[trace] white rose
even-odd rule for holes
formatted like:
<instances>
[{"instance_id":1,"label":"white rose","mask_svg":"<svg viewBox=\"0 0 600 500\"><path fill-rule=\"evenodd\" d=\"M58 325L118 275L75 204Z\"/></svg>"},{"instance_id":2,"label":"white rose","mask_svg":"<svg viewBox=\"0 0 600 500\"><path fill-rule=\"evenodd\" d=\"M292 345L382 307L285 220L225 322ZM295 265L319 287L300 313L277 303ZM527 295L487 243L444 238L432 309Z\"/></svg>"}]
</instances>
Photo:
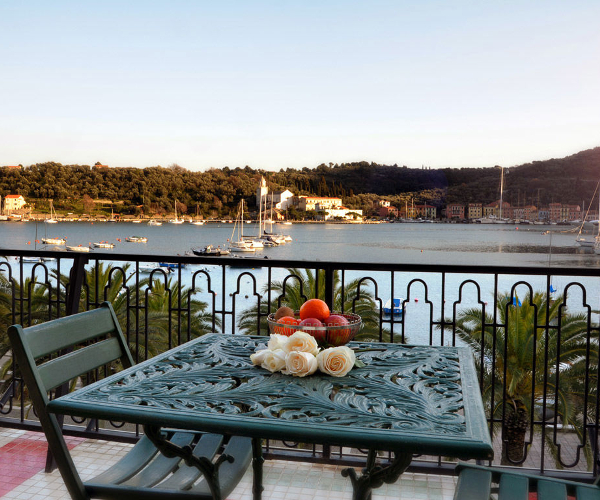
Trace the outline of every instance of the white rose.
<instances>
[{"instance_id":1,"label":"white rose","mask_svg":"<svg viewBox=\"0 0 600 500\"><path fill-rule=\"evenodd\" d=\"M313 374L317 370L318 364L315 356L312 353L293 351L286 355L286 368L283 372L284 374L302 377Z\"/></svg>"},{"instance_id":2,"label":"white rose","mask_svg":"<svg viewBox=\"0 0 600 500\"><path fill-rule=\"evenodd\" d=\"M319 350L317 341L313 336L303 331L298 331L287 338L287 342L282 349L288 353L295 351L309 353L316 357Z\"/></svg>"},{"instance_id":3,"label":"white rose","mask_svg":"<svg viewBox=\"0 0 600 500\"><path fill-rule=\"evenodd\" d=\"M283 370L286 366L286 354L282 349L278 349L273 351L270 350L266 353L262 363L261 362L261 367L270 371L271 372L275 372Z\"/></svg>"},{"instance_id":4,"label":"white rose","mask_svg":"<svg viewBox=\"0 0 600 500\"><path fill-rule=\"evenodd\" d=\"M270 350L268 349L262 349L250 355L251 360L254 365L261 365L265 359L266 355Z\"/></svg>"},{"instance_id":5,"label":"white rose","mask_svg":"<svg viewBox=\"0 0 600 500\"><path fill-rule=\"evenodd\" d=\"M346 346L339 346L326 349L322 351L317 355L317 359L319 370L324 373L332 376L339 377L345 376L354 366L356 358L353 350Z\"/></svg>"},{"instance_id":6,"label":"white rose","mask_svg":"<svg viewBox=\"0 0 600 500\"><path fill-rule=\"evenodd\" d=\"M268 349L273 351L279 349L283 349L288 340L289 336L278 334L271 334L267 345Z\"/></svg>"}]
</instances>

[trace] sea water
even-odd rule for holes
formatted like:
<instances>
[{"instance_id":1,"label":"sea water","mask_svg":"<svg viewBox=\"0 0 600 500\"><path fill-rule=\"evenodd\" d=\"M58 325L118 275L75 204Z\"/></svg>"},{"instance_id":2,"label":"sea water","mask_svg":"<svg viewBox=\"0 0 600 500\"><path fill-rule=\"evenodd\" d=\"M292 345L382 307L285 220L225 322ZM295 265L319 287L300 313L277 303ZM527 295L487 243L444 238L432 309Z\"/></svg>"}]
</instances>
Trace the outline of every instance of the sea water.
<instances>
[{"instance_id":1,"label":"sea water","mask_svg":"<svg viewBox=\"0 0 600 500\"><path fill-rule=\"evenodd\" d=\"M289 225L273 224L273 232L288 234L293 240L285 245L258 250L254 257L290 260L417 264L513 266L552 268L559 266L577 268L599 268L600 256L576 246L576 229L568 226L452 224L434 223L356 224L321 224L307 223ZM0 222L0 245L5 249L41 249L41 237L66 237L69 245L90 245L101 240L115 243L114 253L158 255L184 255L192 249L211 245L225 247L233 236L233 224L218 222L197 226L189 224L152 226L142 223L73 222L53 224ZM472 282L463 285L459 309L493 301L493 276L446 275L445 293L442 301L442 277L435 273L396 273L394 279L394 296L406 301L405 333L411 343L441 343L441 332L429 329L430 321L452 316L454 303L459 300L460 284L470 279L479 284L480 292ZM226 308L231 307L233 298L232 280L239 280L239 288L235 294L236 312L255 305L267 279L267 270L259 267L260 263L249 259L246 267L228 269L229 295L224 299ZM599 309L600 286L598 278L576 278L584 286L569 287L569 312L585 310L588 304L594 311ZM383 305L391 296L390 273L348 271L346 281L356 278L372 277L377 283L378 299ZM221 273L209 266L203 266L199 257L199 264L185 269L182 276L183 284L190 287L194 273L207 269L211 275L211 286L221 306ZM522 277L500 275L498 288L499 292L508 292ZM208 282L202 274L196 274L197 286L204 290L197 297L202 300L208 300ZM561 294L573 278L568 277L555 277L551 283ZM545 277L527 276L534 291L546 289ZM258 224L244 224L244 235L258 235ZM148 243L126 243L127 236L146 236ZM528 292L526 285L518 285L516 292L522 301ZM373 281L366 278L362 288L376 294ZM274 280L281 280L288 273L284 270L273 270ZM235 331L235 326L226 320L224 331ZM395 325L394 332L399 333L401 325ZM587 294L585 303L582 296L584 287Z\"/></svg>"}]
</instances>

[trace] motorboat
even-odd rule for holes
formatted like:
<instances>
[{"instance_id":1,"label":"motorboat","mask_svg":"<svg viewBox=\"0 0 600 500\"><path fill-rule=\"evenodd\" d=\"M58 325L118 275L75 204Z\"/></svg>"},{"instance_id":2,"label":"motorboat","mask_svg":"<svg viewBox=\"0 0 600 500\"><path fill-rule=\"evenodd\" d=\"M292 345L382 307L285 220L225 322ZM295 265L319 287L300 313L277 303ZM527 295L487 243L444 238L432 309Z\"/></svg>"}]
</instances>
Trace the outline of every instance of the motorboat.
<instances>
[{"instance_id":1,"label":"motorboat","mask_svg":"<svg viewBox=\"0 0 600 500\"><path fill-rule=\"evenodd\" d=\"M384 304L383 311L385 315L402 316L403 312L402 303L402 299L398 298L392 299L394 300L390 299Z\"/></svg>"},{"instance_id":2,"label":"motorboat","mask_svg":"<svg viewBox=\"0 0 600 500\"><path fill-rule=\"evenodd\" d=\"M148 222L149 227L150 226L162 226L162 222L152 219Z\"/></svg>"},{"instance_id":3,"label":"motorboat","mask_svg":"<svg viewBox=\"0 0 600 500\"><path fill-rule=\"evenodd\" d=\"M182 269L186 267L186 264L184 263L179 264L175 263L170 263L160 262L158 267L166 268L170 270L175 270L181 267Z\"/></svg>"},{"instance_id":4,"label":"motorboat","mask_svg":"<svg viewBox=\"0 0 600 500\"><path fill-rule=\"evenodd\" d=\"M49 245L65 245L66 243L66 238L41 238L41 242L44 244Z\"/></svg>"},{"instance_id":5,"label":"motorboat","mask_svg":"<svg viewBox=\"0 0 600 500\"><path fill-rule=\"evenodd\" d=\"M139 271L142 273L151 273L151 272L162 268L161 267L158 263L148 263L144 264L140 263L139 267Z\"/></svg>"},{"instance_id":6,"label":"motorboat","mask_svg":"<svg viewBox=\"0 0 600 500\"><path fill-rule=\"evenodd\" d=\"M79 246L71 246L67 245L66 248L67 251L83 253L87 253L90 252L90 248L87 246L77 245Z\"/></svg>"},{"instance_id":7,"label":"motorboat","mask_svg":"<svg viewBox=\"0 0 600 500\"><path fill-rule=\"evenodd\" d=\"M97 248L111 249L115 247L115 244L108 242L103 242L95 242L94 241L93 246Z\"/></svg>"},{"instance_id":8,"label":"motorboat","mask_svg":"<svg viewBox=\"0 0 600 500\"><path fill-rule=\"evenodd\" d=\"M211 245L208 245L201 249L192 249L192 254L199 256L220 256L229 255L230 251L219 246L215 247Z\"/></svg>"},{"instance_id":9,"label":"motorboat","mask_svg":"<svg viewBox=\"0 0 600 500\"><path fill-rule=\"evenodd\" d=\"M147 237L137 236L128 236L130 237L126 237L126 241L129 242L141 243L145 243L149 240L148 239Z\"/></svg>"}]
</instances>

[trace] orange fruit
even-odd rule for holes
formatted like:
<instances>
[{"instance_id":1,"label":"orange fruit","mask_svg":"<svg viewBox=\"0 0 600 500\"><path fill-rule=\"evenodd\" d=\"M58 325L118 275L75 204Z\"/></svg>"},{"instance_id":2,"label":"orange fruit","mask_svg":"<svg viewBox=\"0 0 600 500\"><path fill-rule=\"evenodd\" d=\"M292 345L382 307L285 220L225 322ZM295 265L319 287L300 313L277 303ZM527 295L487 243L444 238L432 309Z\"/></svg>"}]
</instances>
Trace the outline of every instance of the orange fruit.
<instances>
[{"instance_id":1,"label":"orange fruit","mask_svg":"<svg viewBox=\"0 0 600 500\"><path fill-rule=\"evenodd\" d=\"M325 320L330 316L330 311L328 306L322 299L308 299L300 308L299 314L301 320L309 318L315 318L321 321Z\"/></svg>"},{"instance_id":2,"label":"orange fruit","mask_svg":"<svg viewBox=\"0 0 600 500\"><path fill-rule=\"evenodd\" d=\"M285 316L277 320L277 324L288 325L298 325L301 321L291 316ZM294 328L276 327L275 333L281 334L283 335L290 336L298 330Z\"/></svg>"}]
</instances>

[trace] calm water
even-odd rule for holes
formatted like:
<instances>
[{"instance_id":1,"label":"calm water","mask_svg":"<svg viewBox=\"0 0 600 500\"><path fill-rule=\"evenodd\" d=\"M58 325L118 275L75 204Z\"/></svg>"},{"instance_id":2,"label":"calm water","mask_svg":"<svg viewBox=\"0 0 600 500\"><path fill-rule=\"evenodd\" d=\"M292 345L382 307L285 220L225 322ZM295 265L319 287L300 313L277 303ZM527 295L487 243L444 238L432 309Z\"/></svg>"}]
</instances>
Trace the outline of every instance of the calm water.
<instances>
[{"instance_id":1,"label":"calm water","mask_svg":"<svg viewBox=\"0 0 600 500\"><path fill-rule=\"evenodd\" d=\"M591 252L585 252L575 244L576 231L569 226L505 225L404 223L400 224L316 224L273 225L274 232L289 234L294 241L280 247L260 249L255 255L279 259L328 260L355 262L443 264L468 264L594 267L600 265L600 257ZM188 224L175 225L166 223L159 227L129 223L87 223L77 222L53 224L0 222L0 248L33 249L41 237L66 237L70 245L85 245L99 241L109 241L116 243L115 252L170 255L183 254L193 248L202 247L208 244L226 246L228 238L232 237L233 224L224 223L195 226ZM148 244L125 243L125 238L132 235L147 236ZM256 224L244 224L244 235L256 234L258 230Z\"/></svg>"},{"instance_id":2,"label":"calm water","mask_svg":"<svg viewBox=\"0 0 600 500\"><path fill-rule=\"evenodd\" d=\"M281 246L257 251L256 256L280 259L328 260L354 262L499 265L594 267L600 266L600 257L575 245L576 230L566 226L501 225L404 223L363 225L345 224L314 224L274 225L274 232L289 234L294 241ZM129 223L61 223L50 225L39 223L0 223L0 244L3 248L34 249L36 240L45 237L66 237L69 244L76 245L104 241L116 243L115 252L128 253L175 255L209 244L225 246L232 235L233 224L224 223L195 226L190 224L174 225L166 223L159 227ZM435 332L430 340L429 321L450 314L461 283L467 279L473 279L481 285L481 298L473 285L464 286L461 307L474 307L478 300L492 301L494 278L487 276L448 275L443 300L440 275L397 273L394 279L394 297L408 300L406 306L405 329L410 343L442 343L439 332ZM243 274L236 299L236 310L241 311L256 304L253 280ZM588 302L595 311L600 309L600 278L577 279L586 289ZM378 282L379 298L384 304L392 295L391 281L388 273L368 273ZM585 311L582 289L576 287L569 291L568 304L570 312ZM504 275L499 278L499 291L508 291L521 277ZM265 268L251 270L257 281L257 293L261 292L267 276ZM190 285L194 273L203 265L187 267L183 276L184 285ZM545 289L545 279L530 276L526 278L536 291ZM553 286L562 294L571 277L553 278ZM218 295L221 289L221 273L212 273L212 288ZM125 237L133 235L146 236L149 243L142 244L125 242ZM200 281L198 299L208 300L207 283ZM234 280L247 269L229 268L227 280ZM257 224L244 224L244 235L257 234ZM520 284L516 293L525 298L528 290ZM347 273L347 280L362 277L360 273ZM227 309L232 305L231 295L224 298ZM287 273L275 270L275 279L280 279ZM231 331L233 325L225 323L225 331ZM397 324L393 330L397 333L401 330ZM368 284L369 291L374 294L374 288Z\"/></svg>"}]
</instances>

